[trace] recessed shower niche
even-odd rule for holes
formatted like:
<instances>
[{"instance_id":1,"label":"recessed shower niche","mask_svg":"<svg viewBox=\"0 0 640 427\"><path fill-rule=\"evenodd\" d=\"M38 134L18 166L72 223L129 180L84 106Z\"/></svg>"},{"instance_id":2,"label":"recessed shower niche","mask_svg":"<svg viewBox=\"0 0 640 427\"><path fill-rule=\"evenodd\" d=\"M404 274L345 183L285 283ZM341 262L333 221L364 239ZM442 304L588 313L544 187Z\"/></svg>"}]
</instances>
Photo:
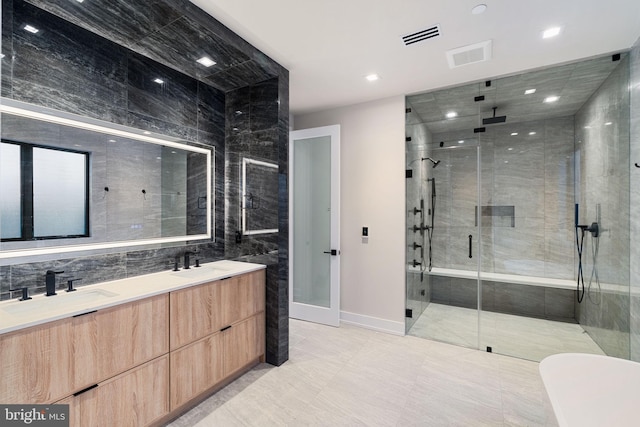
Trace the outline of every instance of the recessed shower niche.
<instances>
[{"instance_id":1,"label":"recessed shower niche","mask_svg":"<svg viewBox=\"0 0 640 427\"><path fill-rule=\"evenodd\" d=\"M407 333L489 351L535 360L557 352L580 351L629 358L629 67L628 55L624 52L619 58L607 56L407 97L406 132L407 203L406 207L407 233ZM576 226L595 222L608 231L596 237Z\"/></svg>"}]
</instances>

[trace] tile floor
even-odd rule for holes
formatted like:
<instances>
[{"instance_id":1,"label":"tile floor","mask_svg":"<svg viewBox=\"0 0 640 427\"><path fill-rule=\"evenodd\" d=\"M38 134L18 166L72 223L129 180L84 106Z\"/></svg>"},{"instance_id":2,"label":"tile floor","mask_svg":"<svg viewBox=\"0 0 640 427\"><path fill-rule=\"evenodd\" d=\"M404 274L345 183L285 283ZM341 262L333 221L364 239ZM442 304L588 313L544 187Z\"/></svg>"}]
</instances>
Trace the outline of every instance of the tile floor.
<instances>
[{"instance_id":1,"label":"tile floor","mask_svg":"<svg viewBox=\"0 0 640 427\"><path fill-rule=\"evenodd\" d=\"M242 426L556 426L538 371L537 363L409 336L399 337L347 325L336 328L294 320L290 320L290 360L279 367L261 364L169 425L173 427Z\"/></svg>"},{"instance_id":2,"label":"tile floor","mask_svg":"<svg viewBox=\"0 0 640 427\"><path fill-rule=\"evenodd\" d=\"M482 335L480 348L492 347L493 352L535 361L540 361L548 355L567 352L574 352L600 354L605 354L579 324L560 322L514 315L482 311L480 325ZM409 335L446 342L467 347L478 348L478 314L477 310L432 303L431 302L411 329Z\"/></svg>"}]
</instances>

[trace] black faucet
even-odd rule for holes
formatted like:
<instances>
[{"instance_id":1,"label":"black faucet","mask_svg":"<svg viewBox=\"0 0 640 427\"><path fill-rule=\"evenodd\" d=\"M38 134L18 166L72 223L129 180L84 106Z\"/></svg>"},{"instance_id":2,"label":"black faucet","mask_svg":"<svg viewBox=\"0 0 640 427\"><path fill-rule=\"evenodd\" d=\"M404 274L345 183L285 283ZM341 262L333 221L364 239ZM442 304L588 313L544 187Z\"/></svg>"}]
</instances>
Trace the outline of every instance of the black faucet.
<instances>
[{"instance_id":1,"label":"black faucet","mask_svg":"<svg viewBox=\"0 0 640 427\"><path fill-rule=\"evenodd\" d=\"M46 296L50 296L57 295L56 292L56 274L60 274L65 272L63 271L59 271L47 270L46 275Z\"/></svg>"},{"instance_id":2,"label":"black faucet","mask_svg":"<svg viewBox=\"0 0 640 427\"><path fill-rule=\"evenodd\" d=\"M190 269L190 255L194 254L194 252L188 251L187 250L184 254L184 269Z\"/></svg>"}]
</instances>

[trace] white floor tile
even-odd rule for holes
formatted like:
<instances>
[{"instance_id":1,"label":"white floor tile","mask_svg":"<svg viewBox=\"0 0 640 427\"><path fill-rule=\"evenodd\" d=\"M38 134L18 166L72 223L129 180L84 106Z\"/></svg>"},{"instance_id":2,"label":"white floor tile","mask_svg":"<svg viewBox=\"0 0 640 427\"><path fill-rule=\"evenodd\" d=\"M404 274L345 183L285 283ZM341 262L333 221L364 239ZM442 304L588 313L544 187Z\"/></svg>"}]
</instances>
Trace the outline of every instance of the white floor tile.
<instances>
[{"instance_id":1,"label":"white floor tile","mask_svg":"<svg viewBox=\"0 0 640 427\"><path fill-rule=\"evenodd\" d=\"M539 376L537 363L409 336L400 337L345 325L338 329L291 319L290 324L291 337L290 360L279 367L261 364L169 425L173 427L246 426L495 426L535 426L556 425L545 420L553 418L544 404L545 392Z\"/></svg>"}]
</instances>

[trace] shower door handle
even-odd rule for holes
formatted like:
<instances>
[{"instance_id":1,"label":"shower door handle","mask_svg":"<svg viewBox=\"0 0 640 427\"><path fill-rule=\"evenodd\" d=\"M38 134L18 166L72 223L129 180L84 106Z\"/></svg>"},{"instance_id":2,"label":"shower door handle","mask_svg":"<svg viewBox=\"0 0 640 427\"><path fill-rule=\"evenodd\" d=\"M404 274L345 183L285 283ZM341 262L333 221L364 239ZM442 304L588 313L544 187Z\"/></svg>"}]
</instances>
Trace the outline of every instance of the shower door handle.
<instances>
[{"instance_id":1,"label":"shower door handle","mask_svg":"<svg viewBox=\"0 0 640 427\"><path fill-rule=\"evenodd\" d=\"M337 254L337 250L331 249L333 250L327 251L322 252L325 254L329 254L333 256L336 256Z\"/></svg>"},{"instance_id":2,"label":"shower door handle","mask_svg":"<svg viewBox=\"0 0 640 427\"><path fill-rule=\"evenodd\" d=\"M472 242L473 236L471 234L468 236L469 242L469 258L471 258L473 257L472 252L473 243Z\"/></svg>"}]
</instances>

